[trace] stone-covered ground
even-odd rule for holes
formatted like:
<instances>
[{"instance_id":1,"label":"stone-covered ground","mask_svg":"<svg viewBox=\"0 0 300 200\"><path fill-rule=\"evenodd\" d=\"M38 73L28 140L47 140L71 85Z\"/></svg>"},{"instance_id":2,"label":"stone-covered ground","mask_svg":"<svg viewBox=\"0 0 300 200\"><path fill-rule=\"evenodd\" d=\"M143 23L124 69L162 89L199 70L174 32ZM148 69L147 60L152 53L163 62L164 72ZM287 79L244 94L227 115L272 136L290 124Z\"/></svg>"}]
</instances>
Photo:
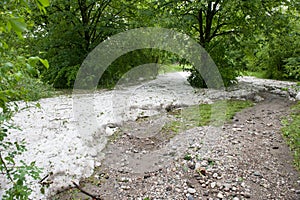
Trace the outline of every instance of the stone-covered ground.
<instances>
[{"instance_id":1,"label":"stone-covered ground","mask_svg":"<svg viewBox=\"0 0 300 200\"><path fill-rule=\"evenodd\" d=\"M41 194L39 188L40 184L36 182L32 199L44 199L49 198L58 192L64 191L58 199L70 199L68 188L73 187L72 181L84 187L93 194L101 195L103 199L143 199L147 197L154 199L184 199L221 198L228 199L233 198L272 199L296 199L299 192L299 174L293 170L291 156L279 133L280 125L280 116L288 114L288 107L293 101L296 96L295 83L257 79L250 77L243 77L239 79L239 84L224 91L218 91L210 89L192 89L186 81L186 73L171 73L164 75L160 75L157 79L135 86L125 87L121 86L111 91L97 91L93 94L83 95L81 106L93 105L94 112L85 114L87 121L77 117L74 113L74 102L78 96L71 96L63 95L58 97L45 99L27 104L19 102L21 110L14 118L14 122L21 127L22 131L12 130L11 138L19 140L26 139L28 151L24 153L20 159L30 162L35 161L38 166L43 168L43 177L48 177L43 181L49 184L45 195ZM257 105L238 114L232 123L226 123L222 130L211 127L198 127L179 134L169 141L155 138L155 127L161 127L167 119L166 108L171 107L178 108L196 104L209 103L221 99L250 99L256 101ZM126 131L113 143L107 143L114 131L139 118L149 120L146 137L135 137L142 131ZM89 127L91 118L95 118L93 129L89 130L78 126L84 123ZM82 194L73 189L71 193ZM155 119L158 114L165 117ZM137 129L140 124L132 124ZM5 183L1 181L1 187L5 187ZM80 196L80 200L88 196ZM184 156L190 155L189 160ZM38 103L40 108L34 107Z\"/></svg>"}]
</instances>

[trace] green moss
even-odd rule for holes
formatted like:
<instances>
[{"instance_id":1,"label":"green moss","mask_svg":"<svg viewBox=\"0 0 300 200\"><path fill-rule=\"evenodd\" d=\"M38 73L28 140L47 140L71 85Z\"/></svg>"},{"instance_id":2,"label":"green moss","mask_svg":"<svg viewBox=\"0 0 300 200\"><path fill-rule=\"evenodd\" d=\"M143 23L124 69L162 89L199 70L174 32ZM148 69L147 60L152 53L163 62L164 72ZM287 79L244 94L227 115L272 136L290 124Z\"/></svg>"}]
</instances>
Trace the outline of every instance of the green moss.
<instances>
[{"instance_id":1,"label":"green moss","mask_svg":"<svg viewBox=\"0 0 300 200\"><path fill-rule=\"evenodd\" d=\"M115 131L112 135L108 136L108 144L116 142L121 136L122 135L122 131L120 130L116 130L118 131Z\"/></svg>"},{"instance_id":2,"label":"green moss","mask_svg":"<svg viewBox=\"0 0 300 200\"><path fill-rule=\"evenodd\" d=\"M210 124L216 126L221 126L223 123L232 119L235 114L245 108L252 106L254 104L250 101L233 100L227 101L221 100L216 102L212 104L202 104L188 107L181 110L181 112L176 111L170 112L175 116L175 120L168 123L163 127L162 132L170 134L170 132L175 135L181 131L187 130L199 126L205 126ZM221 112L225 110L225 113Z\"/></svg>"},{"instance_id":3,"label":"green moss","mask_svg":"<svg viewBox=\"0 0 300 200\"><path fill-rule=\"evenodd\" d=\"M283 119L282 121L283 125L282 132L285 139L290 148L294 155L294 162L297 169L300 170L300 102L299 102L294 106L292 108L292 113L288 117Z\"/></svg>"}]
</instances>

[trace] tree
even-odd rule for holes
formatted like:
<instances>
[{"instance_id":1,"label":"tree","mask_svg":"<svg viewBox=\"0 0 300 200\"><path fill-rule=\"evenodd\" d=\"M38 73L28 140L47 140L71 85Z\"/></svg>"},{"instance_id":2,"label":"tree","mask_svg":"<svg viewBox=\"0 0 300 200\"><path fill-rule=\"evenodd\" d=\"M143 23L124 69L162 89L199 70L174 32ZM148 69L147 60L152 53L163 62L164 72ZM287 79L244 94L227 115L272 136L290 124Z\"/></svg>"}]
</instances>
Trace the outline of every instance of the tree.
<instances>
[{"instance_id":1,"label":"tree","mask_svg":"<svg viewBox=\"0 0 300 200\"><path fill-rule=\"evenodd\" d=\"M238 72L246 62L244 58L244 49L248 47L244 40L249 41L253 40L264 31L275 34L276 29L279 30L277 26L272 24L274 20L278 20L282 22L282 20L278 18L279 14L279 7L293 5L293 1L273 1L269 0L263 1L256 0L250 1L235 0L231 1L219 0L200 0L196 1L186 0L182 1L174 0L161 0L156 2L156 6L161 9L161 18L165 18L164 23L169 27L186 33L197 40L199 44L207 50L219 68L224 81L225 85L229 85L239 74ZM195 86L206 86L200 75L195 68L191 68L192 73L189 79L190 83Z\"/></svg>"},{"instance_id":2,"label":"tree","mask_svg":"<svg viewBox=\"0 0 300 200\"><path fill-rule=\"evenodd\" d=\"M101 42L110 36L123 31L128 28L129 11L132 6L134 1L92 0L83 0L73 1L55 0L47 10L48 11L47 15L40 14L35 17L35 19L39 24L36 29L39 30L33 38L35 45L36 52L41 51L45 52L44 57L48 59L51 66L52 67L43 73L44 79L54 85L54 87L61 88L72 87L78 70L81 64L89 52Z\"/></svg>"}]
</instances>

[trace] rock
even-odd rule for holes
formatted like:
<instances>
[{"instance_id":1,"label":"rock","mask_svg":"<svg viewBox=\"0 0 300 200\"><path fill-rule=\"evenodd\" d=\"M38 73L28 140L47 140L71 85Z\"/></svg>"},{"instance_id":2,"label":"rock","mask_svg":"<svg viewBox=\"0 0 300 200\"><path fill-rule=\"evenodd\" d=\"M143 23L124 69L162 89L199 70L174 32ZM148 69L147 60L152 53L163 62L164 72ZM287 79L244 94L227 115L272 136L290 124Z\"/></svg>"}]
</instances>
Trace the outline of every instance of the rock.
<instances>
[{"instance_id":1,"label":"rock","mask_svg":"<svg viewBox=\"0 0 300 200\"><path fill-rule=\"evenodd\" d=\"M123 185L122 184L121 189L125 190L129 190L130 188L130 186L127 186Z\"/></svg>"},{"instance_id":2,"label":"rock","mask_svg":"<svg viewBox=\"0 0 300 200\"><path fill-rule=\"evenodd\" d=\"M215 183L217 182L213 182L210 184L211 188L215 188L217 184Z\"/></svg>"},{"instance_id":3,"label":"rock","mask_svg":"<svg viewBox=\"0 0 300 200\"><path fill-rule=\"evenodd\" d=\"M215 172L213 175L213 178L217 178L218 176L217 172L216 174Z\"/></svg>"},{"instance_id":4,"label":"rock","mask_svg":"<svg viewBox=\"0 0 300 200\"><path fill-rule=\"evenodd\" d=\"M172 191L172 186L167 186L166 191Z\"/></svg>"},{"instance_id":5,"label":"rock","mask_svg":"<svg viewBox=\"0 0 300 200\"><path fill-rule=\"evenodd\" d=\"M249 193L245 192L246 193L241 193L241 195L242 195L246 198L250 198L251 196Z\"/></svg>"},{"instance_id":6,"label":"rock","mask_svg":"<svg viewBox=\"0 0 300 200\"><path fill-rule=\"evenodd\" d=\"M195 165L195 169L197 169L201 167L201 165L198 161Z\"/></svg>"},{"instance_id":7,"label":"rock","mask_svg":"<svg viewBox=\"0 0 300 200\"><path fill-rule=\"evenodd\" d=\"M257 171L256 171L252 174L255 176L262 178L263 176Z\"/></svg>"},{"instance_id":8,"label":"rock","mask_svg":"<svg viewBox=\"0 0 300 200\"><path fill-rule=\"evenodd\" d=\"M196 193L196 190L193 188L188 188L187 191L188 193L192 194Z\"/></svg>"},{"instance_id":9,"label":"rock","mask_svg":"<svg viewBox=\"0 0 300 200\"><path fill-rule=\"evenodd\" d=\"M233 200L239 200L239 198L238 197L234 197Z\"/></svg>"},{"instance_id":10,"label":"rock","mask_svg":"<svg viewBox=\"0 0 300 200\"><path fill-rule=\"evenodd\" d=\"M203 196L209 196L209 191L204 191L203 194Z\"/></svg>"},{"instance_id":11,"label":"rock","mask_svg":"<svg viewBox=\"0 0 300 200\"><path fill-rule=\"evenodd\" d=\"M231 184L224 184L224 191L229 191L231 187Z\"/></svg>"},{"instance_id":12,"label":"rock","mask_svg":"<svg viewBox=\"0 0 300 200\"><path fill-rule=\"evenodd\" d=\"M188 198L188 200L194 200L193 196L191 195L189 195Z\"/></svg>"},{"instance_id":13,"label":"rock","mask_svg":"<svg viewBox=\"0 0 300 200\"><path fill-rule=\"evenodd\" d=\"M264 99L264 98L258 95L255 95L254 98L254 102L258 103L259 102L263 101Z\"/></svg>"},{"instance_id":14,"label":"rock","mask_svg":"<svg viewBox=\"0 0 300 200\"><path fill-rule=\"evenodd\" d=\"M194 162L191 161L187 163L188 167L193 170L197 167L196 166Z\"/></svg>"},{"instance_id":15,"label":"rock","mask_svg":"<svg viewBox=\"0 0 300 200\"><path fill-rule=\"evenodd\" d=\"M207 160L203 160L201 163L202 168L203 167L207 167L209 163L208 162Z\"/></svg>"},{"instance_id":16,"label":"rock","mask_svg":"<svg viewBox=\"0 0 300 200\"><path fill-rule=\"evenodd\" d=\"M224 197L224 196L220 191L217 195L217 196L219 199L223 199Z\"/></svg>"},{"instance_id":17,"label":"rock","mask_svg":"<svg viewBox=\"0 0 300 200\"><path fill-rule=\"evenodd\" d=\"M300 93L299 91L295 98L296 100L300 101Z\"/></svg>"}]
</instances>

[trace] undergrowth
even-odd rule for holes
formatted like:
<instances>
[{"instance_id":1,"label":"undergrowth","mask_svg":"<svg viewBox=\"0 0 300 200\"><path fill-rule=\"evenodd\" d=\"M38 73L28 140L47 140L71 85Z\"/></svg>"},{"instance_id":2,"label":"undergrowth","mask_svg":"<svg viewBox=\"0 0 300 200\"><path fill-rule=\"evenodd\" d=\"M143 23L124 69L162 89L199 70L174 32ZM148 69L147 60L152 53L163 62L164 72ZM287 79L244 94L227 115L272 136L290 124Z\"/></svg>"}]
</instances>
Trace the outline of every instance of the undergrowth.
<instances>
[{"instance_id":1,"label":"undergrowth","mask_svg":"<svg viewBox=\"0 0 300 200\"><path fill-rule=\"evenodd\" d=\"M282 120L283 125L282 132L285 139L290 148L294 155L294 162L296 167L300 172L300 102L297 103L297 104L292 107L292 113L287 117Z\"/></svg>"}]
</instances>

